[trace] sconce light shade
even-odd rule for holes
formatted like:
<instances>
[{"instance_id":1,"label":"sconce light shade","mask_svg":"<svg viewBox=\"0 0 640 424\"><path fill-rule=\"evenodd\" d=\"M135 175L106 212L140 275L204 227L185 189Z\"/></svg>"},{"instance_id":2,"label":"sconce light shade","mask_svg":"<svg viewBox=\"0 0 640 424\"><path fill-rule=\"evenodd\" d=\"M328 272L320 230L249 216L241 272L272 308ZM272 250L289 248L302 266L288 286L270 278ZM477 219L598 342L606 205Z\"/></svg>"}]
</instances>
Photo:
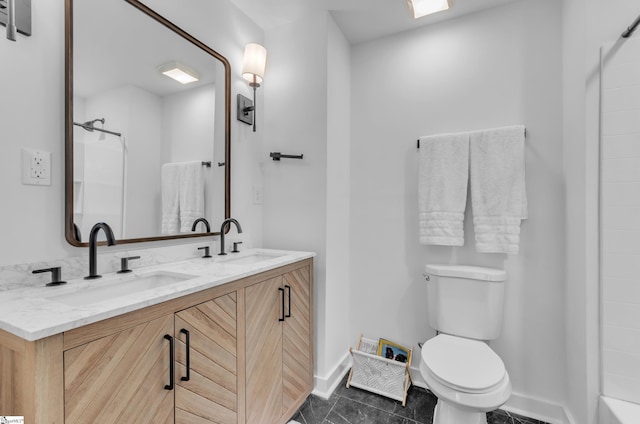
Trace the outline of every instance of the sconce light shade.
<instances>
[{"instance_id":1,"label":"sconce light shade","mask_svg":"<svg viewBox=\"0 0 640 424\"><path fill-rule=\"evenodd\" d=\"M419 18L431 14L446 10L453 6L453 0L407 0L407 4L414 18Z\"/></svg>"},{"instance_id":2,"label":"sconce light shade","mask_svg":"<svg viewBox=\"0 0 640 424\"><path fill-rule=\"evenodd\" d=\"M256 132L256 88L259 87L263 80L266 66L266 61L267 51L262 45L255 43L250 43L245 46L242 73L243 78L249 82L249 86L253 88L253 103L249 106L244 106L245 100L242 100L243 107L241 107L241 98L248 100L242 96L238 95L238 120L247 123L253 121L253 132ZM252 117L249 117L249 113L252 113Z\"/></svg>"},{"instance_id":3,"label":"sconce light shade","mask_svg":"<svg viewBox=\"0 0 640 424\"><path fill-rule=\"evenodd\" d=\"M262 45L255 43L250 43L245 46L242 74L243 78L252 83L256 83L258 87L263 81L266 65L267 50Z\"/></svg>"},{"instance_id":4,"label":"sconce light shade","mask_svg":"<svg viewBox=\"0 0 640 424\"><path fill-rule=\"evenodd\" d=\"M164 75L182 84L187 84L198 81L200 77L198 72L177 61L173 61L168 63L161 65L157 67L158 71Z\"/></svg>"}]
</instances>

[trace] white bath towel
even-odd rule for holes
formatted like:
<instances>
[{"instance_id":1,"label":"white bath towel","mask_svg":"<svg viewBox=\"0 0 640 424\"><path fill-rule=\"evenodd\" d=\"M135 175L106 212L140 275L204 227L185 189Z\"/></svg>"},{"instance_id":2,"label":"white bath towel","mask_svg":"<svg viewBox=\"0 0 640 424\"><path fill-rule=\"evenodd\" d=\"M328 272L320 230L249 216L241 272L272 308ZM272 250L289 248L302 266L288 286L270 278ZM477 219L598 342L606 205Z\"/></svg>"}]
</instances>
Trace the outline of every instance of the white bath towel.
<instances>
[{"instance_id":1,"label":"white bath towel","mask_svg":"<svg viewBox=\"0 0 640 424\"><path fill-rule=\"evenodd\" d=\"M527 218L527 199L526 195L524 153L525 130L523 126L513 126L475 132L471 134L470 145L470 177L473 218L477 251L489 253L506 253L517 254L519 250L520 221Z\"/></svg>"},{"instance_id":2,"label":"white bath towel","mask_svg":"<svg viewBox=\"0 0 640 424\"><path fill-rule=\"evenodd\" d=\"M173 163L164 164L161 169L162 203L162 213L161 230L162 234L176 234L180 232L190 232L194 220L204 216L204 179L201 161Z\"/></svg>"},{"instance_id":3,"label":"white bath towel","mask_svg":"<svg viewBox=\"0 0 640 424\"><path fill-rule=\"evenodd\" d=\"M161 222L161 233L165 235L174 234L178 233L180 228L179 205L179 171L180 167L174 163L163 164L161 170L162 219Z\"/></svg>"},{"instance_id":4,"label":"white bath towel","mask_svg":"<svg viewBox=\"0 0 640 424\"><path fill-rule=\"evenodd\" d=\"M469 157L469 133L461 133L422 137L420 141L419 177L418 185L419 193L419 239L421 244L428 244L454 246L462 246L464 242L464 234L463 225L467 194Z\"/></svg>"},{"instance_id":5,"label":"white bath towel","mask_svg":"<svg viewBox=\"0 0 640 424\"><path fill-rule=\"evenodd\" d=\"M180 187L179 189L180 193L179 197L180 203L180 232L190 232L193 222L198 218L204 217L204 179L202 161L195 161L193 162L180 163Z\"/></svg>"}]
</instances>

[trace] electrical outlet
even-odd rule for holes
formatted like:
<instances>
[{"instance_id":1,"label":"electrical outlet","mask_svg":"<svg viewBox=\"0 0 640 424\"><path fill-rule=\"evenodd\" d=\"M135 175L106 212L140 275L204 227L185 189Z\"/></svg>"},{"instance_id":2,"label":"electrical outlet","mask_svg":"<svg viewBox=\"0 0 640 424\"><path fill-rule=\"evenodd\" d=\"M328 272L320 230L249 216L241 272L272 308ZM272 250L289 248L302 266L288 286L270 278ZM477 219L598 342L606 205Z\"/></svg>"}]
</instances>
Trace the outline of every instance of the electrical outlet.
<instances>
[{"instance_id":1,"label":"electrical outlet","mask_svg":"<svg viewBox=\"0 0 640 424\"><path fill-rule=\"evenodd\" d=\"M51 185L51 153L46 151L24 148L22 150L22 183L26 185Z\"/></svg>"},{"instance_id":2,"label":"electrical outlet","mask_svg":"<svg viewBox=\"0 0 640 424\"><path fill-rule=\"evenodd\" d=\"M254 186L253 189L253 204L254 204L258 205L263 204L263 191L262 187L258 187Z\"/></svg>"}]
</instances>

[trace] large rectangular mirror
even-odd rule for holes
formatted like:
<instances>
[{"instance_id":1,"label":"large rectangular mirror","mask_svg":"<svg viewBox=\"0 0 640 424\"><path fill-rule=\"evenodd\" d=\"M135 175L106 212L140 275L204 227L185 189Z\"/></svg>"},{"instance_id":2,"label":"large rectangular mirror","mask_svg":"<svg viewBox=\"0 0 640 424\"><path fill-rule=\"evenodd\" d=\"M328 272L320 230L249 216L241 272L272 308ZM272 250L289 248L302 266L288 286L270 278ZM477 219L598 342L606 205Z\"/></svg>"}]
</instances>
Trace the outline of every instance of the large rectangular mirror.
<instances>
[{"instance_id":1,"label":"large rectangular mirror","mask_svg":"<svg viewBox=\"0 0 640 424\"><path fill-rule=\"evenodd\" d=\"M65 162L66 194L65 233L67 241L74 246L87 246L90 228L97 222L106 222L112 228L119 244L209 235L201 225L193 233L190 226L200 216L215 226L230 215L230 64L224 57L142 3L136 0L66 0L66 138ZM182 69L193 82L180 83L162 73L176 67Z\"/></svg>"}]
</instances>

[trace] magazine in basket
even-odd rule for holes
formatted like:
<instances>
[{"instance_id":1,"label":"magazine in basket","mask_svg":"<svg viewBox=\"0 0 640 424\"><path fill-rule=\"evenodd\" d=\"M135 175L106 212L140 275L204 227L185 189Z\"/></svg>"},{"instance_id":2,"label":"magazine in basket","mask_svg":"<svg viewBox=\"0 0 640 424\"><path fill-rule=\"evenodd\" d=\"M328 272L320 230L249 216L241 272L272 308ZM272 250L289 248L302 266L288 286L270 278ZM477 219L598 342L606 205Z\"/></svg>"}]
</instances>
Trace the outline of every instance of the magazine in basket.
<instances>
[{"instance_id":1,"label":"magazine in basket","mask_svg":"<svg viewBox=\"0 0 640 424\"><path fill-rule=\"evenodd\" d=\"M353 386L362 389L400 401L405 407L407 392L411 384L410 362L411 363L412 348L407 348L385 339L373 340L361 336L356 349L349 349L353 358L353 363L347 383L347 387Z\"/></svg>"}]
</instances>

